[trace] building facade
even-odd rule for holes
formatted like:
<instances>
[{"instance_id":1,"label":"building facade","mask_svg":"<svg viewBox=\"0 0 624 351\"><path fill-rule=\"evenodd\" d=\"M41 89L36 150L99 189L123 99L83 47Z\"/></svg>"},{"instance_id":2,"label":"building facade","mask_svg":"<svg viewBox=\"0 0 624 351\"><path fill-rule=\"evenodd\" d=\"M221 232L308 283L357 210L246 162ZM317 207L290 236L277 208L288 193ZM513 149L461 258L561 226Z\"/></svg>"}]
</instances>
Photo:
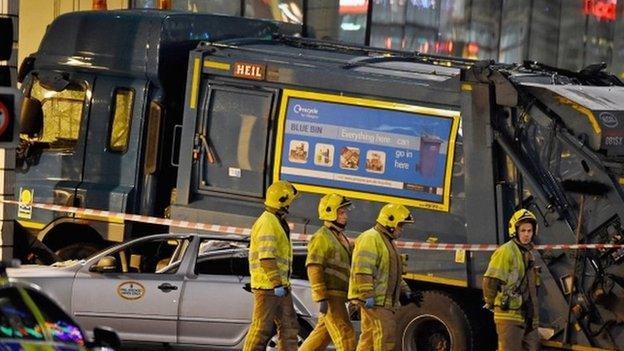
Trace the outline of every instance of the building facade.
<instances>
[{"instance_id":1,"label":"building facade","mask_svg":"<svg viewBox=\"0 0 624 351\"><path fill-rule=\"evenodd\" d=\"M622 31L624 12L623 1L611 0L254 0L171 0L172 8L182 10L214 12L243 16L276 19L305 25L307 36L402 50L479 59L491 59L507 63L529 60L539 61L545 64L573 70L577 70L594 63L605 62L610 70L622 77L624 73L624 36ZM158 0L131 0L130 7L153 7Z\"/></svg>"},{"instance_id":2,"label":"building facade","mask_svg":"<svg viewBox=\"0 0 624 351\"><path fill-rule=\"evenodd\" d=\"M605 62L609 70L624 78L624 1L612 0L168 0L174 10L218 13L240 16L272 19L301 24L305 36L387 48L477 59L490 59L509 63L531 60L576 71L591 64ZM94 0L22 0L20 6L20 31L25 34L20 38L19 62L28 54L35 51L48 23L61 13L72 11L90 9ZM108 8L156 8L163 0L107 0ZM18 0L0 0L0 4L17 15Z\"/></svg>"}]
</instances>

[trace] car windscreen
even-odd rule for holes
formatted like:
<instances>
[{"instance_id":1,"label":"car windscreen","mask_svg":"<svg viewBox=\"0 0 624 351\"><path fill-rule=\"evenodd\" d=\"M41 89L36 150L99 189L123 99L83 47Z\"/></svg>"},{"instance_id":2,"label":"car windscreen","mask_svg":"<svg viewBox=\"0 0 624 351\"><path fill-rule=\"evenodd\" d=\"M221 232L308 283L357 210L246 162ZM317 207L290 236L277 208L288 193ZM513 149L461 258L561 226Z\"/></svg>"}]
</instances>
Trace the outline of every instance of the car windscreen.
<instances>
[{"instance_id":1,"label":"car windscreen","mask_svg":"<svg viewBox=\"0 0 624 351\"><path fill-rule=\"evenodd\" d=\"M0 337L28 340L50 340L70 344L84 346L87 341L78 325L54 303L40 293L32 289L13 287L0 288ZM47 339L45 333L50 333Z\"/></svg>"}]
</instances>

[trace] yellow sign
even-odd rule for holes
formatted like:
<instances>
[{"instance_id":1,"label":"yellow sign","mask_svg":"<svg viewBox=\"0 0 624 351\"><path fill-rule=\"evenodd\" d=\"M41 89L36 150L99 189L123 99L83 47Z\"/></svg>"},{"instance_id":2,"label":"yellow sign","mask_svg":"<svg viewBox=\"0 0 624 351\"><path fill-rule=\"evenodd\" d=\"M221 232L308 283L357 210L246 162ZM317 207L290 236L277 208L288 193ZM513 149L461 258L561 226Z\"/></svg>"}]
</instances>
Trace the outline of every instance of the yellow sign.
<instances>
[{"instance_id":1,"label":"yellow sign","mask_svg":"<svg viewBox=\"0 0 624 351\"><path fill-rule=\"evenodd\" d=\"M447 212L450 208L451 183L455 144L460 118L459 111L412 105L397 102L285 89L282 95L278 124L273 173L275 179L288 180L303 191L323 194L339 190L344 196L372 201L399 203L408 206Z\"/></svg>"},{"instance_id":2,"label":"yellow sign","mask_svg":"<svg viewBox=\"0 0 624 351\"><path fill-rule=\"evenodd\" d=\"M19 201L20 203L18 207L18 218L32 219L32 205L34 196L34 192L32 189L24 188L20 188L20 194Z\"/></svg>"},{"instance_id":3,"label":"yellow sign","mask_svg":"<svg viewBox=\"0 0 624 351\"><path fill-rule=\"evenodd\" d=\"M455 251L455 262L458 263L465 263L465 259L466 251L462 249L460 249Z\"/></svg>"}]
</instances>

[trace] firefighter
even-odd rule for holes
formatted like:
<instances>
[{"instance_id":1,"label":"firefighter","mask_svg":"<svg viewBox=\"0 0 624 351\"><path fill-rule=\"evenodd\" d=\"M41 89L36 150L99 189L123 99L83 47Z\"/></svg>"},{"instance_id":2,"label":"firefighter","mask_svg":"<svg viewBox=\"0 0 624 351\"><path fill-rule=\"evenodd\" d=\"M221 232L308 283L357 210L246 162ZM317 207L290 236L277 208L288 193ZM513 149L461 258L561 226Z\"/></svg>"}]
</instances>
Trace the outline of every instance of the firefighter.
<instances>
[{"instance_id":1,"label":"firefighter","mask_svg":"<svg viewBox=\"0 0 624 351\"><path fill-rule=\"evenodd\" d=\"M341 195L333 193L321 197L318 208L319 219L324 221L323 225L313 236L309 243L306 264L308 276L311 285L313 301L320 302L320 315L319 320L314 329L300 348L299 351L324 350L332 339L337 351L354 351L356 344L355 333L346 307L348 290L352 248L344 232L348 217L348 213L351 203L348 199Z\"/></svg>"},{"instance_id":2,"label":"firefighter","mask_svg":"<svg viewBox=\"0 0 624 351\"><path fill-rule=\"evenodd\" d=\"M513 214L510 220L508 229L511 240L501 246L493 253L483 280L484 307L493 311L498 337L498 350L540 350L540 345L538 330L538 309L537 288L539 276L539 270L534 264L534 258L532 253L533 239L537 232L537 220L533 213L525 209L521 209Z\"/></svg>"},{"instance_id":3,"label":"firefighter","mask_svg":"<svg viewBox=\"0 0 624 351\"><path fill-rule=\"evenodd\" d=\"M287 181L275 181L267 190L265 202L265 210L252 226L249 253L249 265L251 276L251 286L254 299L254 305L251 325L244 344L244 351L259 350L265 350L266 346L272 335L274 323L277 327L278 337L278 349L288 351L297 350L298 323L290 289L290 277L292 262L292 249L289 226L285 218L290 205L298 196L296 188Z\"/></svg>"},{"instance_id":4,"label":"firefighter","mask_svg":"<svg viewBox=\"0 0 624 351\"><path fill-rule=\"evenodd\" d=\"M361 334L357 347L357 351L371 350L378 351L395 349L396 337L396 328L395 313L400 304L399 298L419 304L422 299L422 295L411 291L402 278L403 264L394 240L400 238L405 223L413 223L413 219L409 211L405 206L396 204L386 204L380 211L375 226L359 235L356 240L352 260L348 298L360 307L361 317Z\"/></svg>"}]
</instances>

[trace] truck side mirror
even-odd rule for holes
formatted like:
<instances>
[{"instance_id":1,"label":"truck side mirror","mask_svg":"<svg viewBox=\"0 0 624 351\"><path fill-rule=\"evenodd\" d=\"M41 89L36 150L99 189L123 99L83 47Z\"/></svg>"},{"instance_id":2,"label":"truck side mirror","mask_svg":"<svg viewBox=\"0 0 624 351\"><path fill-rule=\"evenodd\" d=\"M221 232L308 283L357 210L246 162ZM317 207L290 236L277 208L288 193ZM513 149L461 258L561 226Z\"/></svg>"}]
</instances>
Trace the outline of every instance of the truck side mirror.
<instances>
[{"instance_id":1,"label":"truck side mirror","mask_svg":"<svg viewBox=\"0 0 624 351\"><path fill-rule=\"evenodd\" d=\"M115 257L111 256L104 256L93 266L90 269L91 272L106 273L115 272L117 269L117 263Z\"/></svg>"},{"instance_id":2,"label":"truck side mirror","mask_svg":"<svg viewBox=\"0 0 624 351\"><path fill-rule=\"evenodd\" d=\"M17 76L17 81L22 84L24 80L28 74L29 73L34 69L35 60L35 56L34 55L30 55L24 59L20 65Z\"/></svg>"},{"instance_id":3,"label":"truck side mirror","mask_svg":"<svg viewBox=\"0 0 624 351\"><path fill-rule=\"evenodd\" d=\"M95 347L106 348L116 350L121 350L121 341L117 333L110 327L99 326L94 328L93 332L94 336L94 341Z\"/></svg>"},{"instance_id":4,"label":"truck side mirror","mask_svg":"<svg viewBox=\"0 0 624 351\"><path fill-rule=\"evenodd\" d=\"M70 83L69 77L67 73L61 72L39 71L37 73L37 77L41 86L47 90L51 90L57 92L65 90Z\"/></svg>"},{"instance_id":5,"label":"truck side mirror","mask_svg":"<svg viewBox=\"0 0 624 351\"><path fill-rule=\"evenodd\" d=\"M33 98L29 97L23 97L21 108L20 121L19 119L20 127L20 133L26 134L30 137L34 137L41 132L43 125L43 113L41 103L38 99Z\"/></svg>"}]
</instances>

